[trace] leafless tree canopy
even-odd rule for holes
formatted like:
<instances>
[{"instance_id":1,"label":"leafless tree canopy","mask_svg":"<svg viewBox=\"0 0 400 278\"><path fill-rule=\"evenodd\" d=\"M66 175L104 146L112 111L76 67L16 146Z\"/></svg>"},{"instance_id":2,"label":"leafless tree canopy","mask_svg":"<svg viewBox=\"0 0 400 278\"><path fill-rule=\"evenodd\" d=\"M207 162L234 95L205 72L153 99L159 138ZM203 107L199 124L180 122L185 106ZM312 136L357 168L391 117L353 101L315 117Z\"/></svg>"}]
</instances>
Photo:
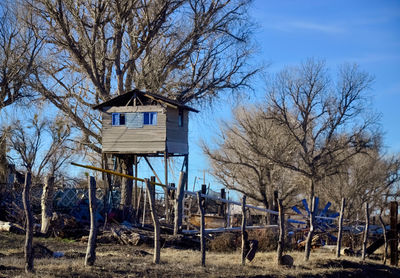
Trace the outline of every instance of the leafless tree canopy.
<instances>
[{"instance_id":1,"label":"leafless tree canopy","mask_svg":"<svg viewBox=\"0 0 400 278\"><path fill-rule=\"evenodd\" d=\"M274 200L274 191L278 191L280 198L286 200L287 204L296 202L296 197L304 187L304 180L301 175L297 175L275 163L262 153L269 152L279 152L281 157L286 159L290 159L292 150L288 148L287 142L281 139L282 134L279 126L274 125L273 121L265 120L263 112L259 107L239 107L234 112L234 120L231 122L226 122L222 124L220 134L215 146L211 148L203 143L203 150L211 162L212 170L212 174L223 184L227 187L233 189L246 195L256 201L262 203L267 209L273 209L272 205Z\"/></svg>"},{"instance_id":2,"label":"leafless tree canopy","mask_svg":"<svg viewBox=\"0 0 400 278\"><path fill-rule=\"evenodd\" d=\"M11 150L10 154L19 165L23 165L26 171L33 173L34 180L40 182L46 172L53 176L57 174L61 170L64 163L75 154L71 149L71 145L69 141L70 133L70 126L60 117L56 118L54 122L42 119L36 114L32 120L24 122L17 121L8 127L4 129L3 133L9 138L9 145Z\"/></svg>"},{"instance_id":3,"label":"leafless tree canopy","mask_svg":"<svg viewBox=\"0 0 400 278\"><path fill-rule=\"evenodd\" d=\"M74 121L76 125L82 132L82 137L77 141L97 153L101 153L101 142L99 116L91 110L92 106L108 99L115 94L121 94L133 88L146 90L173 98L182 102L205 101L213 99L226 90L232 91L248 87L250 77L258 71L247 67L247 59L250 54L249 39L250 29L247 20L246 11L250 0L220 0L216 1L202 0L156 0L152 1L112 0L81 1L75 0L25 0L25 5L35 17L36 34L46 42L41 70L37 72L36 79L32 86Z\"/></svg>"},{"instance_id":4,"label":"leafless tree canopy","mask_svg":"<svg viewBox=\"0 0 400 278\"><path fill-rule=\"evenodd\" d=\"M33 96L33 92L29 88L27 84L36 67L35 60L42 44L40 39L36 37L31 28L22 28L17 19L19 15L17 11L11 8L13 4L10 1L6 0L0 3L0 111L5 107L17 102L25 97L29 97Z\"/></svg>"},{"instance_id":5,"label":"leafless tree canopy","mask_svg":"<svg viewBox=\"0 0 400 278\"><path fill-rule=\"evenodd\" d=\"M266 154L269 158L284 167L302 174L310 180L310 190L311 198L314 194L314 186L325 177L336 175L343 165L357 154L363 152L377 144L377 117L367 109L367 91L373 79L367 73L360 71L356 65L344 65L339 69L337 77L331 78L323 61L310 60L297 67L286 69L277 75L268 91L267 98L268 103L264 118L272 120L283 129L295 150L297 159L293 162L283 160L279 157Z\"/></svg>"}]
</instances>

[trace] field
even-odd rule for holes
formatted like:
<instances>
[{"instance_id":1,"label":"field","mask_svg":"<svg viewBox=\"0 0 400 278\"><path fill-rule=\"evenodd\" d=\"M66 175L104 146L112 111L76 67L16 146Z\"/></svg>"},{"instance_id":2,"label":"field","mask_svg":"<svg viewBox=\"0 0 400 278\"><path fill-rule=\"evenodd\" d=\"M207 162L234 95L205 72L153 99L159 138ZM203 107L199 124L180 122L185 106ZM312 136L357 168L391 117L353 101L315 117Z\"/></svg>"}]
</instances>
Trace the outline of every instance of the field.
<instances>
[{"instance_id":1,"label":"field","mask_svg":"<svg viewBox=\"0 0 400 278\"><path fill-rule=\"evenodd\" d=\"M152 263L152 247L103 244L98 244L97 251L97 259L94 267L84 267L84 260L86 248L86 244L78 241L65 240L54 238L34 238L34 243L39 243L54 251L64 252L64 256L60 258L50 258L41 253L36 255L40 258L35 258L35 273L29 277L311 277L400 277L400 268L385 266L380 262L368 259L362 263L359 258L347 257L337 260L332 253L321 250L314 250L308 263L303 262L303 254L299 252L289 252L294 259L294 268L275 266L275 252L257 253L255 259L244 267L239 264L240 255L239 251L227 253L207 252L205 269L200 264L199 251L191 250L182 250L167 248L161 248L161 264L157 265ZM7 233L0 233L0 277L25 277L23 252L24 236Z\"/></svg>"}]
</instances>

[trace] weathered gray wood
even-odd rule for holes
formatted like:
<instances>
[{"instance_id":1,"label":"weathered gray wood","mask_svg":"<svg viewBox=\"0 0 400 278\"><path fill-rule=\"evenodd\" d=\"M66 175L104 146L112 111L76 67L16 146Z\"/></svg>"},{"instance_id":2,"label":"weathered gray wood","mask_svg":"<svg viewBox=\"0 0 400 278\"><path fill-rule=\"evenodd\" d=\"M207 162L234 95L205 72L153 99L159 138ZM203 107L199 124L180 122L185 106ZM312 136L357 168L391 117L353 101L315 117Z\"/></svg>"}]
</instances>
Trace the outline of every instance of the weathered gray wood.
<instances>
[{"instance_id":1,"label":"weathered gray wood","mask_svg":"<svg viewBox=\"0 0 400 278\"><path fill-rule=\"evenodd\" d=\"M168 224L170 222L169 205L169 201L168 190L167 188L163 188L164 192L164 196L165 214L165 219ZM168 151L164 152L164 174L165 180L164 184L167 185L168 185Z\"/></svg>"},{"instance_id":2,"label":"weathered gray wood","mask_svg":"<svg viewBox=\"0 0 400 278\"><path fill-rule=\"evenodd\" d=\"M396 202L391 202L390 205L390 228L391 232L390 234L391 236L389 240L390 244L390 264L393 265L398 265L398 233L397 228L398 208L398 203Z\"/></svg>"},{"instance_id":3,"label":"weathered gray wood","mask_svg":"<svg viewBox=\"0 0 400 278\"><path fill-rule=\"evenodd\" d=\"M341 254L341 248L342 236L343 222L345 203L345 198L342 198L341 202L341 206L339 219L339 223L337 241L337 247L336 254L337 258L339 258Z\"/></svg>"},{"instance_id":4,"label":"weathered gray wood","mask_svg":"<svg viewBox=\"0 0 400 278\"><path fill-rule=\"evenodd\" d=\"M284 243L285 229L284 224L285 220L284 217L284 213L282 201L280 198L278 201L278 208L279 214L278 218L279 230L279 236L277 252L277 261L278 265L282 265L282 257L284 249Z\"/></svg>"},{"instance_id":5,"label":"weathered gray wood","mask_svg":"<svg viewBox=\"0 0 400 278\"><path fill-rule=\"evenodd\" d=\"M43 190L41 198L41 233L45 235L48 231L50 224L50 220L52 216L53 211L53 207L52 205L53 201L54 181L54 177L52 176L48 176L45 183L43 187Z\"/></svg>"},{"instance_id":6,"label":"weathered gray wood","mask_svg":"<svg viewBox=\"0 0 400 278\"><path fill-rule=\"evenodd\" d=\"M308 261L310 256L312 240L314 232L315 211L315 196L313 196L312 201L310 216L310 221L309 219L310 225L310 227L309 232L306 239L305 254L305 261Z\"/></svg>"},{"instance_id":7,"label":"weathered gray wood","mask_svg":"<svg viewBox=\"0 0 400 278\"><path fill-rule=\"evenodd\" d=\"M34 265L33 242L33 217L30 204L30 195L31 177L31 173L27 172L25 176L25 180L24 187L22 195L23 199L23 203L26 220L26 235L24 248L25 264L25 273L32 273L34 269Z\"/></svg>"},{"instance_id":8,"label":"weathered gray wood","mask_svg":"<svg viewBox=\"0 0 400 278\"><path fill-rule=\"evenodd\" d=\"M178 186L177 189L174 206L174 214L175 212L174 219L174 235L176 235L181 232L182 226L182 212L183 208L184 188L185 172L181 171L180 173Z\"/></svg>"},{"instance_id":9,"label":"weathered gray wood","mask_svg":"<svg viewBox=\"0 0 400 278\"><path fill-rule=\"evenodd\" d=\"M85 262L85 266L90 266L94 265L96 258L96 244L97 228L96 209L97 205L96 200L96 182L94 177L90 176L88 178L88 187L89 203L90 225L90 230L87 249L86 253Z\"/></svg>"},{"instance_id":10,"label":"weathered gray wood","mask_svg":"<svg viewBox=\"0 0 400 278\"><path fill-rule=\"evenodd\" d=\"M242 214L241 233L241 241L242 239L241 248L241 264L244 265L245 265L246 255L245 249L247 238L245 234L246 232L246 198L245 194L242 198Z\"/></svg>"},{"instance_id":11,"label":"weathered gray wood","mask_svg":"<svg viewBox=\"0 0 400 278\"><path fill-rule=\"evenodd\" d=\"M145 179L145 181L146 187L149 193L148 195L149 197L150 210L153 221L154 229L154 252L153 263L158 264L160 263L160 226L158 216L155 209L155 185L151 183L148 179Z\"/></svg>"},{"instance_id":12,"label":"weathered gray wood","mask_svg":"<svg viewBox=\"0 0 400 278\"><path fill-rule=\"evenodd\" d=\"M387 238L386 229L384 222L381 215L380 214L379 219L383 233L384 243L384 249L383 260L383 264L386 265L388 250L388 242Z\"/></svg>"},{"instance_id":13,"label":"weathered gray wood","mask_svg":"<svg viewBox=\"0 0 400 278\"><path fill-rule=\"evenodd\" d=\"M204 209L204 198L201 197L201 193L199 192L197 192L197 197L198 205L200 213L200 240L201 260L201 264L204 268L205 267L206 253L206 249L205 234Z\"/></svg>"},{"instance_id":14,"label":"weathered gray wood","mask_svg":"<svg viewBox=\"0 0 400 278\"><path fill-rule=\"evenodd\" d=\"M366 254L367 242L368 238L369 222L369 206L368 201L365 205L365 226L363 236L362 256L362 260L365 260Z\"/></svg>"},{"instance_id":15,"label":"weathered gray wood","mask_svg":"<svg viewBox=\"0 0 400 278\"><path fill-rule=\"evenodd\" d=\"M142 223L142 228L145 225L146 211L147 196L149 193L147 189L147 186L144 190L143 208Z\"/></svg>"}]
</instances>

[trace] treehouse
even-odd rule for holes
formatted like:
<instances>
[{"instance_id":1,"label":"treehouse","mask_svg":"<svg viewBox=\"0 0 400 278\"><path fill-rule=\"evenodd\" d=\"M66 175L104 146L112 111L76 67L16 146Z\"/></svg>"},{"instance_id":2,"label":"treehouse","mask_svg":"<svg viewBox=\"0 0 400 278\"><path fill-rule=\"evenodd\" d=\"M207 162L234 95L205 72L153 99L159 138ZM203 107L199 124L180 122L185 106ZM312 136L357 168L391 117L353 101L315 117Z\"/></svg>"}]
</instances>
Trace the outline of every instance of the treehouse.
<instances>
[{"instance_id":1,"label":"treehouse","mask_svg":"<svg viewBox=\"0 0 400 278\"><path fill-rule=\"evenodd\" d=\"M170 156L173 155L188 156L188 113L198 111L177 101L158 95L141 91L135 89L122 95L117 96L94 107L102 112L102 152L118 155L156 156L161 154Z\"/></svg>"}]
</instances>

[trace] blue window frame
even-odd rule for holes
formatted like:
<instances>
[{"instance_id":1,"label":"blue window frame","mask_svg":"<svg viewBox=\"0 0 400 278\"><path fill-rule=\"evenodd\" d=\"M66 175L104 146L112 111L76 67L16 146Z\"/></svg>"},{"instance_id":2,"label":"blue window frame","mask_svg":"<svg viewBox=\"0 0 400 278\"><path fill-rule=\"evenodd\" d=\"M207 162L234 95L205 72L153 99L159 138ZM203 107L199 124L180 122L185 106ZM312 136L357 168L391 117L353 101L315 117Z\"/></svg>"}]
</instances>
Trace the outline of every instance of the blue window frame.
<instances>
[{"instance_id":1,"label":"blue window frame","mask_svg":"<svg viewBox=\"0 0 400 278\"><path fill-rule=\"evenodd\" d=\"M125 125L125 113L112 113L112 125L115 126L121 126Z\"/></svg>"},{"instance_id":2,"label":"blue window frame","mask_svg":"<svg viewBox=\"0 0 400 278\"><path fill-rule=\"evenodd\" d=\"M143 115L143 124L146 125L157 125L157 112L144 112Z\"/></svg>"}]
</instances>

